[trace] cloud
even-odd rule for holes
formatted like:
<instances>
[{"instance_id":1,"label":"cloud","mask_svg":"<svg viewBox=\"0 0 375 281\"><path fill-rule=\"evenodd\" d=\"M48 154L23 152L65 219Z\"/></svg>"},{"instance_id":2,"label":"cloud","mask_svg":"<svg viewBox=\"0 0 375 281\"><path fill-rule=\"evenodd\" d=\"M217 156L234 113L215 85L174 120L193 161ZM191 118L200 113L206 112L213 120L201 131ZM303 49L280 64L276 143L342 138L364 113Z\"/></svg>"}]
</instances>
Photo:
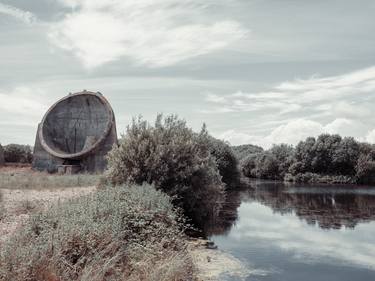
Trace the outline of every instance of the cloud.
<instances>
[{"instance_id":1,"label":"cloud","mask_svg":"<svg viewBox=\"0 0 375 281\"><path fill-rule=\"evenodd\" d=\"M25 11L12 6L1 3L0 4L0 14L4 14L10 16L11 16L27 24L31 24L35 22L37 19L35 15L28 11Z\"/></svg>"},{"instance_id":2,"label":"cloud","mask_svg":"<svg viewBox=\"0 0 375 281\"><path fill-rule=\"evenodd\" d=\"M299 262L312 263L324 263L354 266L355 265L364 268L375 269L375 263L374 256L375 246L372 240L372 235L374 231L374 222L357 225L356 230L345 231L344 229L338 230L323 231L317 227L313 227L309 225L304 221L299 219L293 214L275 214L272 209L256 202L243 204L238 210L240 219L236 224L236 230L229 234L229 238L232 242L241 241L241 244L246 245L246 241L250 241L258 243L264 243L269 247L275 247L286 254L289 254ZM369 235L360 235L360 233L368 233Z\"/></svg>"},{"instance_id":3,"label":"cloud","mask_svg":"<svg viewBox=\"0 0 375 281\"><path fill-rule=\"evenodd\" d=\"M195 0L182 1L174 0L98 0L61 0L60 2L71 9L60 22L53 25L49 34L50 39L56 46L72 52L87 68L94 68L109 62L115 61L122 57L128 58L136 64L151 67L163 67L173 65L185 60L201 55L207 54L226 47L247 35L248 31L243 28L238 22L229 19L209 20L209 7L214 1L203 2ZM224 5L226 1L218 1Z\"/></svg>"},{"instance_id":4,"label":"cloud","mask_svg":"<svg viewBox=\"0 0 375 281\"><path fill-rule=\"evenodd\" d=\"M325 125L313 120L301 119L292 120L276 127L270 133L264 136L254 135L234 130L229 130L217 135L218 138L228 141L233 145L237 145L250 143L262 146L263 148L267 149L271 147L275 144L288 143L286 144L297 145L300 141L304 140L308 137L316 137L324 133L335 134L339 134L342 136L352 136L358 129L362 133L366 132L366 127L363 123L353 120L341 118L338 118L329 123L325 124ZM374 130L367 133L366 137L356 137L360 141L366 141L371 143L375 143L375 130Z\"/></svg>"},{"instance_id":5,"label":"cloud","mask_svg":"<svg viewBox=\"0 0 375 281\"><path fill-rule=\"evenodd\" d=\"M37 91L39 90L32 89L25 87L18 87L10 91L0 90L0 101L1 99L0 108L1 112L7 112L13 115L17 114L17 119L20 115L35 116L35 115L40 116L40 112L45 110L46 107L36 96L41 93Z\"/></svg>"},{"instance_id":6,"label":"cloud","mask_svg":"<svg viewBox=\"0 0 375 281\"><path fill-rule=\"evenodd\" d=\"M374 143L375 145L375 129L374 129L370 131L369 131L365 138L365 141L370 143Z\"/></svg>"},{"instance_id":7,"label":"cloud","mask_svg":"<svg viewBox=\"0 0 375 281\"><path fill-rule=\"evenodd\" d=\"M33 144L35 140L35 135L38 123L40 122L44 114L48 108L46 105L50 103L48 95L45 91L35 87L18 87L9 90L5 89L0 89L0 110L1 116L0 125L1 129L0 140L1 144L12 143L18 143Z\"/></svg>"},{"instance_id":8,"label":"cloud","mask_svg":"<svg viewBox=\"0 0 375 281\"><path fill-rule=\"evenodd\" d=\"M375 101L375 66L341 75L323 78L314 76L308 79L299 79L283 82L265 91L249 93L241 91L225 95L219 95L211 93L206 96L206 108L203 113L210 114L225 113L229 114L246 113L249 120L263 120L254 124L246 125L246 130L235 131L230 134L222 133L222 135L238 143L247 139L254 141L254 135L258 135L255 139L256 143L268 148L274 143L286 143L295 144L309 136L315 136L321 133L336 133L346 136L353 136L360 140L366 139L367 132L375 127L375 121L372 117L373 105ZM259 136L259 131L263 124L263 135ZM265 123L270 124L274 122L274 127L266 127ZM242 137L231 137L238 135Z\"/></svg>"}]
</instances>

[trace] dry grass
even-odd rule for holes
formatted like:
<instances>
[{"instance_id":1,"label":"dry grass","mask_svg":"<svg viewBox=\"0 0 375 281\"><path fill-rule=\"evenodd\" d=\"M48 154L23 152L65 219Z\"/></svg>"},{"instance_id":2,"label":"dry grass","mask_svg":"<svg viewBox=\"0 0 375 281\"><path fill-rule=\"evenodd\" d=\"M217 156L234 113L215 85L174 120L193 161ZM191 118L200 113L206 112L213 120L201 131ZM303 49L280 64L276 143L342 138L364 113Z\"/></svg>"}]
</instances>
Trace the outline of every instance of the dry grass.
<instances>
[{"instance_id":1,"label":"dry grass","mask_svg":"<svg viewBox=\"0 0 375 281\"><path fill-rule=\"evenodd\" d=\"M51 174L33 171L29 167L23 168L8 167L0 169L0 189L46 189L65 188L70 187L93 186L98 185L100 180L100 175L85 174L67 175L63 175Z\"/></svg>"},{"instance_id":2,"label":"dry grass","mask_svg":"<svg viewBox=\"0 0 375 281\"><path fill-rule=\"evenodd\" d=\"M48 280L60 281L69 280L95 281L108 280L126 280L183 281L193 280L193 267L179 220L179 216L170 201L169 197L149 186L127 187L123 186L115 188L107 187L86 196L72 199L44 211L32 215L28 222L1 246L0 255L0 280L12 280L16 281L25 280L33 281Z\"/></svg>"}]
</instances>

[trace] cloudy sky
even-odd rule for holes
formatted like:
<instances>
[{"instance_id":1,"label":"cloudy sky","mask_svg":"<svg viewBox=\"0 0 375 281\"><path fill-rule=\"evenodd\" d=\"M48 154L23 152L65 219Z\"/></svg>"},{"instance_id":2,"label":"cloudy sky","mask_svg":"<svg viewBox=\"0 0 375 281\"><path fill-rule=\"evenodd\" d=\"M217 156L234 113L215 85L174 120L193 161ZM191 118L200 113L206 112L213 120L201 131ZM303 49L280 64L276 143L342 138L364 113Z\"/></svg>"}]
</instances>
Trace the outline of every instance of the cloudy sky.
<instances>
[{"instance_id":1,"label":"cloudy sky","mask_svg":"<svg viewBox=\"0 0 375 281\"><path fill-rule=\"evenodd\" d=\"M268 147L275 143L285 142L294 144L305 137L326 132L353 136L361 140L375 142L375 119L373 115L375 100L375 1L371 0L183 0L0 0L0 143L5 144L14 142L33 144L38 123L50 105L70 92L77 92L84 89L102 92L110 101L116 114L118 131L123 132L133 116L140 114L152 121L158 112L179 114L197 131L204 121L213 135L234 144L253 143Z\"/></svg>"}]
</instances>

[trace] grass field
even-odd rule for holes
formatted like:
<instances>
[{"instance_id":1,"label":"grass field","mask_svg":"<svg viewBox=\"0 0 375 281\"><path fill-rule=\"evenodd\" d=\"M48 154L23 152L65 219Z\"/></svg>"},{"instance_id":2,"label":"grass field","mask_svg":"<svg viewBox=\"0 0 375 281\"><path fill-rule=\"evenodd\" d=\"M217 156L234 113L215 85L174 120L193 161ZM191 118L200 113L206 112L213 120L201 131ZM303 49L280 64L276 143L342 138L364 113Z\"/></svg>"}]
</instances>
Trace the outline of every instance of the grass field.
<instances>
[{"instance_id":1,"label":"grass field","mask_svg":"<svg viewBox=\"0 0 375 281\"><path fill-rule=\"evenodd\" d=\"M0 189L50 189L61 188L76 187L95 186L99 183L101 175L91 174L61 175L44 173L45 172L38 172L34 171L29 167L15 168L11 167L0 168Z\"/></svg>"}]
</instances>

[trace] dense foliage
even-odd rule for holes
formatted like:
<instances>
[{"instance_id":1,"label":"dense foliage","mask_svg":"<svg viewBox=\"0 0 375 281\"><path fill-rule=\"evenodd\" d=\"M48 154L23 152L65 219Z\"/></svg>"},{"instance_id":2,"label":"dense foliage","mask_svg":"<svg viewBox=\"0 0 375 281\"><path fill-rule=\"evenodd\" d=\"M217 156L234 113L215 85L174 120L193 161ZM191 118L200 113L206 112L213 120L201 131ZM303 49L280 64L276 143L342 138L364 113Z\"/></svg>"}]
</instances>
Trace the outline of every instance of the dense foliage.
<instances>
[{"instance_id":1,"label":"dense foliage","mask_svg":"<svg viewBox=\"0 0 375 281\"><path fill-rule=\"evenodd\" d=\"M301 182L354 183L370 183L375 181L375 148L369 144L361 143L350 137L343 138L338 135L323 134L316 138L310 137L305 140L300 142L295 148L284 144L274 146L269 150L255 154L250 154L242 163L242 170L245 176L258 178L283 180Z\"/></svg>"},{"instance_id":2,"label":"dense foliage","mask_svg":"<svg viewBox=\"0 0 375 281\"><path fill-rule=\"evenodd\" d=\"M239 185L240 173L238 165L238 161L236 156L229 144L221 140L219 140L207 135L207 140L210 152L215 158L219 172L222 177L222 181L227 185L227 188L234 188Z\"/></svg>"},{"instance_id":3,"label":"dense foliage","mask_svg":"<svg viewBox=\"0 0 375 281\"><path fill-rule=\"evenodd\" d=\"M0 247L0 280L28 281L51 280L69 281L74 280L88 281L121 280L192 280L192 265L186 247L180 216L171 203L169 197L150 186L120 186L115 188L107 187L87 196L73 199L61 205L52 207L47 211L38 213L32 216L23 229Z\"/></svg>"},{"instance_id":4,"label":"dense foliage","mask_svg":"<svg viewBox=\"0 0 375 281\"><path fill-rule=\"evenodd\" d=\"M4 150L1 144L0 145L0 166L4 164L5 163L4 154Z\"/></svg>"},{"instance_id":5,"label":"dense foliage","mask_svg":"<svg viewBox=\"0 0 375 281\"><path fill-rule=\"evenodd\" d=\"M31 163L33 158L32 154L32 150L30 146L28 145L10 144L5 146L4 147L4 154L5 162L20 163Z\"/></svg>"},{"instance_id":6,"label":"dense foliage","mask_svg":"<svg viewBox=\"0 0 375 281\"><path fill-rule=\"evenodd\" d=\"M204 127L200 133L195 133L187 127L186 122L172 115L165 118L159 114L153 126L140 118L134 120L120 140L119 145L110 152L108 158L108 165L107 178L109 182L116 185L126 183L141 184L145 182L153 185L175 198L175 202L182 206L188 216L197 224L201 226L205 220L210 219L218 214L225 196L224 191L226 185L222 182L217 160L221 158L221 151L227 147L212 140ZM219 160L222 170L230 169L231 163L227 165L224 160ZM211 143L215 143L215 148L210 148Z\"/></svg>"},{"instance_id":7,"label":"dense foliage","mask_svg":"<svg viewBox=\"0 0 375 281\"><path fill-rule=\"evenodd\" d=\"M254 155L263 152L263 148L262 147L250 144L246 144L244 145L232 146L232 149L235 154L235 155L240 162L251 155Z\"/></svg>"}]
</instances>

